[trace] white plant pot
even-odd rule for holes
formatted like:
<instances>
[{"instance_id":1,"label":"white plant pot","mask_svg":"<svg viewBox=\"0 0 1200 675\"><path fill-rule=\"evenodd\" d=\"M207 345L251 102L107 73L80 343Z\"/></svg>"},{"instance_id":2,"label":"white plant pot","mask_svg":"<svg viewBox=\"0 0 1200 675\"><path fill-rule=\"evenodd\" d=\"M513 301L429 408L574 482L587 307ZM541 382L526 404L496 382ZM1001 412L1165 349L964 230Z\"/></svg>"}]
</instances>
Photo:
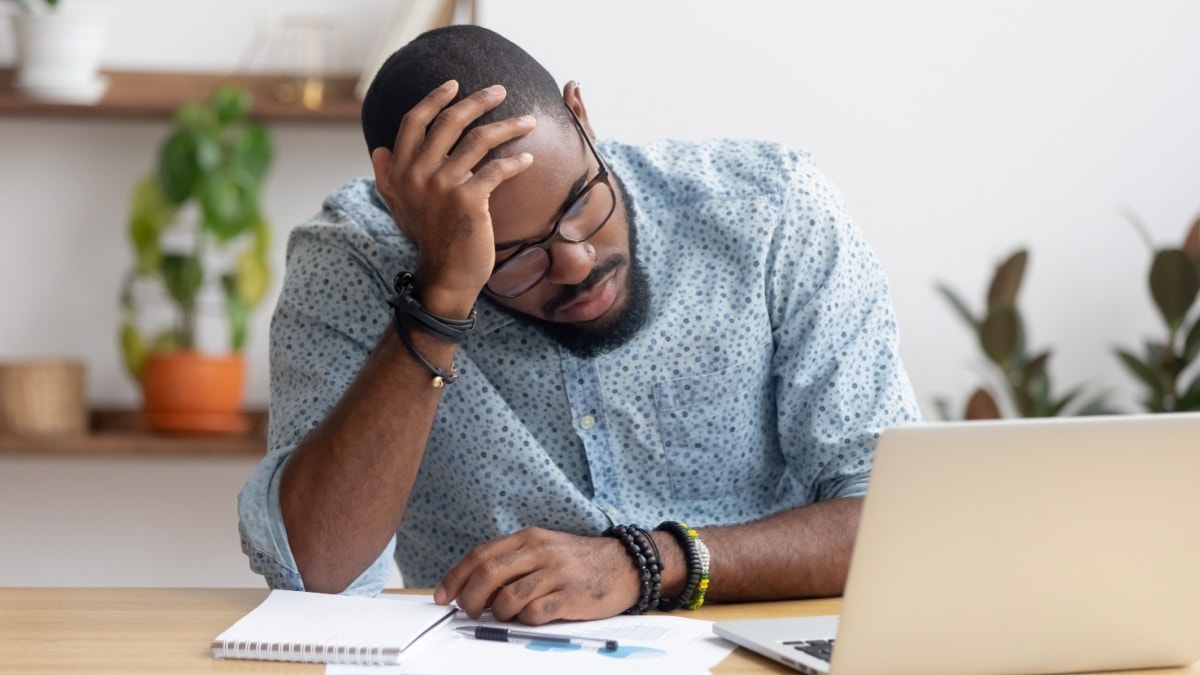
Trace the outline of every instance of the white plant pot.
<instances>
[{"instance_id":1,"label":"white plant pot","mask_svg":"<svg viewBox=\"0 0 1200 675\"><path fill-rule=\"evenodd\" d=\"M108 15L98 11L60 11L38 14L17 14L12 17L16 39L18 68L15 86L24 96L45 100L74 103L94 103L102 97L108 85L107 79L99 76L99 65L107 35Z\"/></svg>"}]
</instances>

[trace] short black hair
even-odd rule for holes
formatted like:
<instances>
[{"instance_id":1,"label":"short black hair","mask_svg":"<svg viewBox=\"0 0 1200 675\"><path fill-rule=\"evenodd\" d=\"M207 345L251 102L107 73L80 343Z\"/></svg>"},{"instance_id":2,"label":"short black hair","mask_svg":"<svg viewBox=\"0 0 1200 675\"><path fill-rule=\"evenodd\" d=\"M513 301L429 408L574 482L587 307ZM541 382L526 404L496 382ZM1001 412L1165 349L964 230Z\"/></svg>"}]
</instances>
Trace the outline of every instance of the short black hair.
<instances>
[{"instance_id":1,"label":"short black hair","mask_svg":"<svg viewBox=\"0 0 1200 675\"><path fill-rule=\"evenodd\" d=\"M364 99L361 114L364 135L369 153L380 147L391 149L394 145L402 117L434 89L452 78L460 83L455 102L485 87L500 83L506 88L507 96L502 104L482 116L467 128L525 114L548 116L560 124L569 126L571 122L556 82L547 70L523 49L494 31L474 25L454 25L425 32L390 56L377 73Z\"/></svg>"}]
</instances>

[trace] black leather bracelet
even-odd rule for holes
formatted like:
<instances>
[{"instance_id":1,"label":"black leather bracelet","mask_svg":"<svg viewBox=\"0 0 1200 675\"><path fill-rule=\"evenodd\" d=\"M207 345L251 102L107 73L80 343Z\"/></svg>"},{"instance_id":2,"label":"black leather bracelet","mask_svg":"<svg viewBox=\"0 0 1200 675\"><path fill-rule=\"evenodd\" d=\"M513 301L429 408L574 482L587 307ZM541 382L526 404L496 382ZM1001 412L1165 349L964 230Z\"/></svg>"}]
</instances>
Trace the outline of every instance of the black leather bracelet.
<instances>
[{"instance_id":1,"label":"black leather bracelet","mask_svg":"<svg viewBox=\"0 0 1200 675\"><path fill-rule=\"evenodd\" d=\"M462 342L468 332L473 329L476 323L477 313L473 307L467 319L452 319L432 314L423 307L414 295L415 291L412 273L402 271L396 275L393 285L395 294L387 299L388 304L392 307L397 318L402 315L410 318L414 321L417 328L436 337L457 343Z\"/></svg>"},{"instance_id":2,"label":"black leather bracelet","mask_svg":"<svg viewBox=\"0 0 1200 675\"><path fill-rule=\"evenodd\" d=\"M431 385L435 388L441 388L456 381L460 375L456 366L452 363L449 371L442 370L429 362L417 349L401 321L400 315L398 313L394 318L393 324L400 339L414 359L433 375Z\"/></svg>"}]
</instances>

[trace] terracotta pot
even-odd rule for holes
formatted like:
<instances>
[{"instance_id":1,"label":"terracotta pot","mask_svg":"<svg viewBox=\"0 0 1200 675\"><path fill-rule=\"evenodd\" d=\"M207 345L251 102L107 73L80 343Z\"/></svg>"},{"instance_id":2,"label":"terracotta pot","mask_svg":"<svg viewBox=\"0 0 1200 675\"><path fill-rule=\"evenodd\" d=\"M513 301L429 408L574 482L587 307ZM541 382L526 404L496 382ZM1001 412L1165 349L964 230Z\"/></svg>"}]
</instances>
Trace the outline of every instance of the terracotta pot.
<instances>
[{"instance_id":1,"label":"terracotta pot","mask_svg":"<svg viewBox=\"0 0 1200 675\"><path fill-rule=\"evenodd\" d=\"M188 433L245 433L250 425L241 411L245 368L243 358L239 355L216 356L189 351L176 352L154 353L148 356L142 378L143 397L147 426L156 431Z\"/></svg>"}]
</instances>

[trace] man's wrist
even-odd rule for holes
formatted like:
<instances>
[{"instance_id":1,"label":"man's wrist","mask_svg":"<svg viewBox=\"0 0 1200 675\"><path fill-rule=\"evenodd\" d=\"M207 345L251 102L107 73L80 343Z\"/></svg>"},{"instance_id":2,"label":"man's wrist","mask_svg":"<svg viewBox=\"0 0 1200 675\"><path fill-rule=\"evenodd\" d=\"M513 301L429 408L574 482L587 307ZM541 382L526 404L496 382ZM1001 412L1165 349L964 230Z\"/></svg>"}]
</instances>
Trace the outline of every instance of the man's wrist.
<instances>
[{"instance_id":1,"label":"man's wrist","mask_svg":"<svg viewBox=\"0 0 1200 675\"><path fill-rule=\"evenodd\" d=\"M663 565L662 580L662 597L677 597L683 591L687 578L688 568L684 551L677 540L669 533L657 530L650 533L658 547Z\"/></svg>"},{"instance_id":2,"label":"man's wrist","mask_svg":"<svg viewBox=\"0 0 1200 675\"><path fill-rule=\"evenodd\" d=\"M435 282L423 276L419 269L414 276L414 294L425 309L436 315L454 319L464 319L469 316L482 289L482 285L472 290L471 285L461 288L457 288Z\"/></svg>"}]
</instances>

